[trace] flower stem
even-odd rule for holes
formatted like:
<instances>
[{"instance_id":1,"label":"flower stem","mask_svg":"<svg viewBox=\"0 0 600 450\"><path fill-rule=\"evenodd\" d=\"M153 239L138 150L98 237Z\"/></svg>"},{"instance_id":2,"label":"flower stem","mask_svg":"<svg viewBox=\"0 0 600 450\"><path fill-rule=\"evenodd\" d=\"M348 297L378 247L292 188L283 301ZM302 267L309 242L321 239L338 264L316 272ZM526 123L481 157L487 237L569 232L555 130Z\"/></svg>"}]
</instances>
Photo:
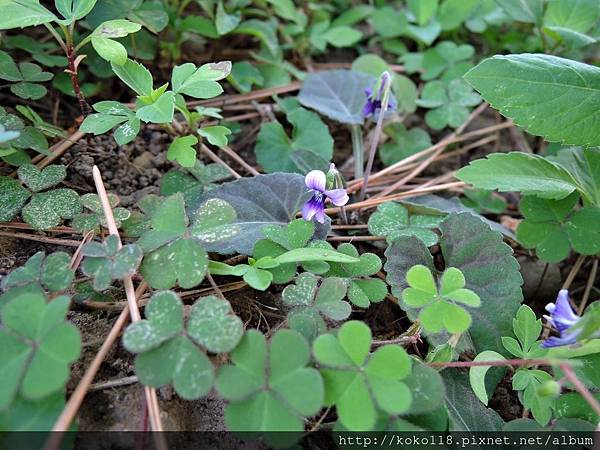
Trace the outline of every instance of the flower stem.
<instances>
[{"instance_id":1,"label":"flower stem","mask_svg":"<svg viewBox=\"0 0 600 450\"><path fill-rule=\"evenodd\" d=\"M382 94L381 107L379 113L375 130L370 145L369 156L364 175L364 180L359 197L359 201L363 201L365 198L369 179L369 175L372 169L375 155L379 141L382 132L384 116L389 104L389 100L391 81L390 73L384 72L381 79L383 93Z\"/></svg>"},{"instance_id":2,"label":"flower stem","mask_svg":"<svg viewBox=\"0 0 600 450\"><path fill-rule=\"evenodd\" d=\"M363 177L364 161L364 151L363 136L361 127L357 124L351 124L350 127L352 141L353 153L355 164L355 179L361 178Z\"/></svg>"}]
</instances>

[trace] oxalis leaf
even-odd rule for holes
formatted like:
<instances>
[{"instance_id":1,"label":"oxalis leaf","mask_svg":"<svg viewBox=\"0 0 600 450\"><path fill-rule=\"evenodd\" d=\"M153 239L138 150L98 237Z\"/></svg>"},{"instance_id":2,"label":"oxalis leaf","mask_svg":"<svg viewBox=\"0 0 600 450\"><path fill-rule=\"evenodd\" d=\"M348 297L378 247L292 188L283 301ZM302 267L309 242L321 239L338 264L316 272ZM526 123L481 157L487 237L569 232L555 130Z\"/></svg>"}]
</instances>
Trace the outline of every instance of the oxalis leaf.
<instances>
[{"instance_id":1,"label":"oxalis leaf","mask_svg":"<svg viewBox=\"0 0 600 450\"><path fill-rule=\"evenodd\" d=\"M465 79L495 108L534 135L542 136L547 140L553 142L558 141L573 145L594 146L600 145L600 111L597 106L600 102L600 68L582 63L550 55L536 54L496 56L485 60L466 74Z\"/></svg>"},{"instance_id":2,"label":"oxalis leaf","mask_svg":"<svg viewBox=\"0 0 600 450\"><path fill-rule=\"evenodd\" d=\"M333 277L323 279L320 283L315 275L308 273L302 273L296 279L294 285L287 285L282 294L283 303L294 308L288 314L289 327L299 332L311 342L319 335L326 331L327 327L321 315L335 321L345 320L351 313L351 305L342 299L346 296L348 285L347 281L341 278Z\"/></svg>"},{"instance_id":3,"label":"oxalis leaf","mask_svg":"<svg viewBox=\"0 0 600 450\"><path fill-rule=\"evenodd\" d=\"M260 175L250 178L244 178L224 184L208 192L202 197L202 201L211 198L219 198L226 201L234 208L237 215L236 225L238 232L235 239L230 239L218 242L204 244L207 250L225 254L238 253L252 255L255 243L264 238L262 231L267 225L287 225L310 197L309 193L304 183L304 176L293 174L276 173L267 175ZM319 240L325 237L330 227L330 223L328 219L325 224L316 224L314 237ZM198 207L193 202L189 207L192 211Z\"/></svg>"},{"instance_id":4,"label":"oxalis leaf","mask_svg":"<svg viewBox=\"0 0 600 450\"><path fill-rule=\"evenodd\" d=\"M21 184L16 180L6 177L0 177L0 222L6 222L11 220L16 216L27 201L31 194L28 190L21 186Z\"/></svg>"},{"instance_id":5,"label":"oxalis leaf","mask_svg":"<svg viewBox=\"0 0 600 450\"><path fill-rule=\"evenodd\" d=\"M219 371L216 385L219 392L229 402L225 410L225 419L228 429L234 431L304 431L304 426L302 418L316 414L323 404L323 381L317 370L307 366L310 360L310 351L308 343L300 334L292 330L280 330L273 336L268 347L264 336L258 330L249 330L231 354L232 364L223 366Z\"/></svg>"},{"instance_id":6,"label":"oxalis leaf","mask_svg":"<svg viewBox=\"0 0 600 450\"><path fill-rule=\"evenodd\" d=\"M34 192L38 192L54 186L63 181L66 177L66 168L62 165L51 165L41 170L32 164L27 164L20 166L17 172L20 180L24 182L26 186Z\"/></svg>"},{"instance_id":7,"label":"oxalis leaf","mask_svg":"<svg viewBox=\"0 0 600 450\"><path fill-rule=\"evenodd\" d=\"M351 321L344 324L339 330L336 337L332 334L322 334L313 343L313 352L318 363L325 383L325 405L336 405L339 420L344 427L351 430L370 430L374 427L379 410L394 415L407 412L412 402L411 392L406 384L401 381L411 373L411 359L402 347L395 345L385 345L372 354L369 353L372 340L370 328L362 322Z\"/></svg>"},{"instance_id":8,"label":"oxalis leaf","mask_svg":"<svg viewBox=\"0 0 600 450\"><path fill-rule=\"evenodd\" d=\"M210 307L194 307L188 328L188 334L184 334L183 303L173 291L160 291L153 295L145 309L146 318L128 326L123 337L123 345L127 350L138 354L135 359L136 373L143 384L154 387L160 387L171 383L178 394L185 399L196 399L208 393L213 384L214 372L212 364L208 358L193 342L199 335L206 342L197 326L202 324L201 318L205 313L210 314ZM215 336L211 343L228 347L235 341L234 337L226 337L227 344ZM219 309L218 316L229 311L227 302L223 302L226 310ZM200 304L206 300L212 303L211 297L199 300ZM232 327L227 327L228 331L233 331ZM212 308L213 313L218 310Z\"/></svg>"},{"instance_id":9,"label":"oxalis leaf","mask_svg":"<svg viewBox=\"0 0 600 450\"><path fill-rule=\"evenodd\" d=\"M0 372L3 381L0 390L0 410L8 407L17 393L29 400L40 399L57 391L63 387L69 376L69 366L80 354L81 340L77 327L64 321L71 300L64 295L54 299L48 305L42 293L24 293L6 305L1 311L2 325L0 332L0 357L3 362Z\"/></svg>"},{"instance_id":10,"label":"oxalis leaf","mask_svg":"<svg viewBox=\"0 0 600 450\"><path fill-rule=\"evenodd\" d=\"M473 319L472 323L467 333L469 339L462 339L460 347L473 349L477 352L488 350L503 352L501 341L502 336L509 336L512 330L512 320L523 298L521 290L522 281L517 260L513 257L511 248L503 242L501 234L491 230L488 225L469 213L451 213L440 225L441 232L440 245L446 267L455 267L463 273L466 282L465 287L478 295L481 301L481 306L477 308L466 307ZM436 273L432 257L426 246L414 237L405 237L397 240L386 251L387 260L385 267L388 282L392 287L392 293L399 298L403 289L407 287L406 276L409 269L420 263ZM442 334L429 334L428 339L434 345L444 344L449 336ZM416 319L416 312L402 302L401 307L405 309L412 321Z\"/></svg>"},{"instance_id":11,"label":"oxalis leaf","mask_svg":"<svg viewBox=\"0 0 600 450\"><path fill-rule=\"evenodd\" d=\"M71 189L65 188L61 188L50 191L44 192L34 194L30 202L23 208L22 215L24 220L35 228L40 230L44 230L59 225L62 219L70 219L82 211L82 209L77 192Z\"/></svg>"},{"instance_id":12,"label":"oxalis leaf","mask_svg":"<svg viewBox=\"0 0 600 450\"><path fill-rule=\"evenodd\" d=\"M70 256L63 252L52 253L46 257L44 252L38 252L30 257L25 264L12 271L2 279L1 286L4 291L14 288L25 286L36 283L42 286L51 292L58 292L67 289L70 285L74 277L74 272L70 267Z\"/></svg>"}]
</instances>

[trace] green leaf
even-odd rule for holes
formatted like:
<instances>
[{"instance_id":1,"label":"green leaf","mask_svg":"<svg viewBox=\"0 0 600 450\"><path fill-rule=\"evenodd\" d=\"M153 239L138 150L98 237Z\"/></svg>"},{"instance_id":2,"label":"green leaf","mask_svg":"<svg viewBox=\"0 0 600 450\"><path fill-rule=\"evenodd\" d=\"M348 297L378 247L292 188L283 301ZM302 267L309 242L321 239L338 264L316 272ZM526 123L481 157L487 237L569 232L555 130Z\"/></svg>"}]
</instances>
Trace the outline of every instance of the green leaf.
<instances>
[{"instance_id":1,"label":"green leaf","mask_svg":"<svg viewBox=\"0 0 600 450\"><path fill-rule=\"evenodd\" d=\"M384 127L384 132L392 138L392 142L388 141L379 147L379 155L383 163L387 166L395 163L431 146L431 139L428 133L421 128L415 127L407 131L403 124L398 123L394 123Z\"/></svg>"},{"instance_id":2,"label":"green leaf","mask_svg":"<svg viewBox=\"0 0 600 450\"><path fill-rule=\"evenodd\" d=\"M473 92L471 88L461 79L455 79L447 83L439 80L428 82L425 86L422 92L422 98L415 103L420 106L432 109L426 113L426 121L429 126L434 129L441 129L447 126L456 128L465 123L469 116L470 112L470 107L478 105L481 101L479 95Z\"/></svg>"},{"instance_id":3,"label":"green leaf","mask_svg":"<svg viewBox=\"0 0 600 450\"><path fill-rule=\"evenodd\" d=\"M555 0L549 0L544 17L544 26L554 26L563 27L578 32L584 33L590 30L600 17L600 5L593 0L575 0L568 5L563 2Z\"/></svg>"},{"instance_id":4,"label":"green leaf","mask_svg":"<svg viewBox=\"0 0 600 450\"><path fill-rule=\"evenodd\" d=\"M213 296L200 298L195 304L190 314L188 325L188 334L195 342L204 347L209 351L213 353L229 352L236 347L242 337L244 326L240 318L233 314L229 302L224 300L220 300Z\"/></svg>"},{"instance_id":5,"label":"green leaf","mask_svg":"<svg viewBox=\"0 0 600 450\"><path fill-rule=\"evenodd\" d=\"M230 204L223 200L218 198L211 198L202 203L197 211L192 216L192 223L189 229L190 236L202 244L208 245L236 238L240 230L238 225L234 223L236 219L236 213L234 209Z\"/></svg>"},{"instance_id":6,"label":"green leaf","mask_svg":"<svg viewBox=\"0 0 600 450\"><path fill-rule=\"evenodd\" d=\"M23 188L19 182L13 179L6 177L0 177L0 222L7 222L11 220L16 216L27 201L31 194L27 189Z\"/></svg>"},{"instance_id":7,"label":"green leaf","mask_svg":"<svg viewBox=\"0 0 600 450\"><path fill-rule=\"evenodd\" d=\"M91 43L93 47L101 58L116 65L124 65L127 61L127 50L122 44L114 40L98 36L92 36Z\"/></svg>"},{"instance_id":8,"label":"green leaf","mask_svg":"<svg viewBox=\"0 0 600 450\"><path fill-rule=\"evenodd\" d=\"M0 330L0 355L4 365L1 371L3 382L0 391L0 410L8 407L17 393L30 400L40 399L62 389L69 376L69 364L76 360L80 354L81 340L77 328L64 320L70 301L68 297L62 296L54 299L48 305L43 295L39 293L23 293L4 306L1 312L3 326Z\"/></svg>"},{"instance_id":9,"label":"green leaf","mask_svg":"<svg viewBox=\"0 0 600 450\"><path fill-rule=\"evenodd\" d=\"M502 192L513 191L521 192L526 195L535 195L542 198L559 200L564 198L578 188L577 184L570 173L561 166L543 157L519 152L512 152L507 154L498 153L489 155L486 159L481 159L474 161L457 172L458 178L479 188L492 190L497 189Z\"/></svg>"},{"instance_id":10,"label":"green leaf","mask_svg":"<svg viewBox=\"0 0 600 450\"><path fill-rule=\"evenodd\" d=\"M495 108L532 134L540 136L551 142L561 142L574 145L595 146L600 145L600 133L597 125L600 121L600 113L595 106L600 95L600 68L549 55L526 54L522 55L496 56L485 60L466 74L465 79ZM560 115L555 114L557 110L561 111Z\"/></svg>"},{"instance_id":11,"label":"green leaf","mask_svg":"<svg viewBox=\"0 0 600 450\"><path fill-rule=\"evenodd\" d=\"M344 70L311 72L305 79L298 98L302 105L316 110L320 113L338 122L350 124L362 124L364 120L362 110L366 102L365 88L374 86L376 82L374 76L359 72Z\"/></svg>"},{"instance_id":12,"label":"green leaf","mask_svg":"<svg viewBox=\"0 0 600 450\"><path fill-rule=\"evenodd\" d=\"M360 31L347 26L335 26L326 31L324 36L328 43L329 43L335 47L348 47L354 45L362 39L363 35Z\"/></svg>"},{"instance_id":13,"label":"green leaf","mask_svg":"<svg viewBox=\"0 0 600 450\"><path fill-rule=\"evenodd\" d=\"M169 146L167 154L167 159L171 161L175 160L180 163L184 167L194 167L196 160L196 149L193 147L198 143L198 139L192 135L186 136L179 136L175 138Z\"/></svg>"},{"instance_id":14,"label":"green leaf","mask_svg":"<svg viewBox=\"0 0 600 450\"><path fill-rule=\"evenodd\" d=\"M481 307L473 308L467 305L466 309L473 318L469 332L470 342L463 341L459 347L473 348L477 351L491 350L502 352L501 337L510 335L512 330L512 320L522 299L521 285L522 279L510 247L503 243L500 233L492 231L485 223L468 213L452 213L439 225L442 232L440 244L444 261L446 267L455 267L462 272L466 281L465 288L476 293L480 299ZM392 293L398 297L406 286L406 274L411 267L417 264L423 264L435 273L432 256L424 245L414 238L405 237L398 240L386 250L387 261L385 267L388 282L392 287ZM448 335L429 335L428 339L435 345L447 342ZM408 309L408 314L412 321L416 319L415 312ZM433 319L442 320L439 315L434 315Z\"/></svg>"},{"instance_id":15,"label":"green leaf","mask_svg":"<svg viewBox=\"0 0 600 450\"><path fill-rule=\"evenodd\" d=\"M560 150L557 155L553 160L565 168L570 174L576 182L583 197L592 204L600 205L600 170L597 169L600 167L600 148L583 148L572 147L566 149Z\"/></svg>"},{"instance_id":16,"label":"green leaf","mask_svg":"<svg viewBox=\"0 0 600 450\"><path fill-rule=\"evenodd\" d=\"M45 190L58 184L66 178L66 167L62 165L51 165L41 170L32 164L27 164L20 166L17 172L20 180L25 183L26 186L34 192L37 192Z\"/></svg>"},{"instance_id":17,"label":"green leaf","mask_svg":"<svg viewBox=\"0 0 600 450\"><path fill-rule=\"evenodd\" d=\"M342 263L354 263L359 262L358 258L334 251L323 248L318 248L315 247L311 248L298 248L290 250L281 255L276 257L275 259L278 263L283 264L293 262L318 261L328 261Z\"/></svg>"},{"instance_id":18,"label":"green leaf","mask_svg":"<svg viewBox=\"0 0 600 450\"><path fill-rule=\"evenodd\" d=\"M321 408L323 401L323 382L317 370L306 366L311 358L308 343L299 333L291 330L280 330L275 333L267 350L264 336L256 330L249 330L231 354L232 364L223 366L219 371L216 385L220 394L229 401L225 411L225 418L228 429L235 431L247 430L260 431L303 431L302 417L313 415Z\"/></svg>"},{"instance_id":19,"label":"green leaf","mask_svg":"<svg viewBox=\"0 0 600 450\"><path fill-rule=\"evenodd\" d=\"M128 326L123 336L123 345L129 351L135 353L142 353L156 348L179 333L183 330L183 306L177 295L171 291L163 291L154 294L145 309L145 313L146 319L135 322Z\"/></svg>"},{"instance_id":20,"label":"green leaf","mask_svg":"<svg viewBox=\"0 0 600 450\"><path fill-rule=\"evenodd\" d=\"M422 26L426 24L435 14L437 10L438 6L438 0L408 0L408 6L411 11L415 16L419 25Z\"/></svg>"},{"instance_id":21,"label":"green leaf","mask_svg":"<svg viewBox=\"0 0 600 450\"><path fill-rule=\"evenodd\" d=\"M16 28L23 28L51 22L58 19L56 16L44 7L39 4L39 0L0 0L0 6L5 13L0 18L0 29L5 30Z\"/></svg>"},{"instance_id":22,"label":"green leaf","mask_svg":"<svg viewBox=\"0 0 600 450\"><path fill-rule=\"evenodd\" d=\"M224 126L210 126L208 127L203 127L198 130L199 135L206 138L209 142L209 143L218 147L224 147L228 144L228 140L227 136L232 133L230 129Z\"/></svg>"},{"instance_id":23,"label":"green leaf","mask_svg":"<svg viewBox=\"0 0 600 450\"><path fill-rule=\"evenodd\" d=\"M243 22L235 29L235 33L244 34L248 34L256 37L264 43L272 55L276 55L279 49L279 45L276 32L272 24L254 19L250 19Z\"/></svg>"},{"instance_id":24,"label":"green leaf","mask_svg":"<svg viewBox=\"0 0 600 450\"><path fill-rule=\"evenodd\" d=\"M231 62L225 60L224 62L205 64L198 68L192 63L188 63L174 67L172 75L172 83L173 91L177 94L181 94L196 98L204 99L216 97L224 91L217 81L226 78L231 71Z\"/></svg>"},{"instance_id":25,"label":"green leaf","mask_svg":"<svg viewBox=\"0 0 600 450\"><path fill-rule=\"evenodd\" d=\"M256 242L264 238L262 231L268 225L286 225L294 219L297 212L310 195L305 188L304 177L296 174L271 174L269 175L260 175L250 178L243 178L233 182L225 183L205 193L201 200L189 206L192 210L198 208L201 202L211 198L221 198L231 205L235 209L237 216L236 226L238 231L236 238L217 242L204 244L207 250L226 254L237 253L252 255ZM316 224L316 239L325 238L329 226L328 224Z\"/></svg>"},{"instance_id":26,"label":"green leaf","mask_svg":"<svg viewBox=\"0 0 600 450\"><path fill-rule=\"evenodd\" d=\"M370 216L368 223L370 233L374 236L385 236L388 243L392 243L396 240L403 236L416 236L428 246L436 245L439 236L431 229L437 228L443 217L439 216L413 215L409 216L408 210L401 204L394 202L386 202L378 206L377 211Z\"/></svg>"},{"instance_id":27,"label":"green leaf","mask_svg":"<svg viewBox=\"0 0 600 450\"><path fill-rule=\"evenodd\" d=\"M449 427L450 431L460 431L471 432L480 430L495 431L500 430L504 422L497 412L490 408L486 408L475 395L470 385L468 377L466 373L455 370L453 371L445 370L442 372L445 388L445 401L449 419Z\"/></svg>"},{"instance_id":28,"label":"green leaf","mask_svg":"<svg viewBox=\"0 0 600 450\"><path fill-rule=\"evenodd\" d=\"M241 20L241 11L236 11L232 14L227 13L223 5L223 2L219 1L216 12L215 22L216 28L219 34L222 35L226 34L235 29Z\"/></svg>"},{"instance_id":29,"label":"green leaf","mask_svg":"<svg viewBox=\"0 0 600 450\"><path fill-rule=\"evenodd\" d=\"M293 126L292 139L288 137L282 125L278 122L270 122L262 125L258 135L255 149L257 161L268 172L282 171L287 172L299 172L297 167L290 157L291 153L298 150L309 150L313 152L327 160L331 159L333 152L333 141L326 124L322 122L318 115L301 107L287 114L287 119Z\"/></svg>"},{"instance_id":30,"label":"green leaf","mask_svg":"<svg viewBox=\"0 0 600 450\"><path fill-rule=\"evenodd\" d=\"M59 252L53 253L45 257L44 252L37 252L27 260L25 264L15 269L5 276L2 280L1 286L3 290L7 290L25 286L35 283L41 285L51 292L59 292L67 289L70 285L74 277L74 272L70 266L70 256L63 252Z\"/></svg>"},{"instance_id":31,"label":"green leaf","mask_svg":"<svg viewBox=\"0 0 600 450\"><path fill-rule=\"evenodd\" d=\"M540 319L538 319L532 309L526 305L521 305L516 315L515 319L513 319L513 329L515 334L519 340L522 348L526 354L523 356L527 358L527 354L534 346L538 342L537 340L542 330L542 324Z\"/></svg>"},{"instance_id":32,"label":"green leaf","mask_svg":"<svg viewBox=\"0 0 600 450\"><path fill-rule=\"evenodd\" d=\"M161 124L164 123L171 123L173 119L174 109L174 93L171 91L166 91L150 104L138 108L135 115L141 120L147 123L149 122Z\"/></svg>"},{"instance_id":33,"label":"green leaf","mask_svg":"<svg viewBox=\"0 0 600 450\"><path fill-rule=\"evenodd\" d=\"M264 78L258 69L248 61L243 61L239 62L235 62L232 67L231 73L228 78L228 80L236 89L242 93L247 93L251 91L253 85L262 86L264 82Z\"/></svg>"},{"instance_id":34,"label":"green leaf","mask_svg":"<svg viewBox=\"0 0 600 450\"><path fill-rule=\"evenodd\" d=\"M507 203L504 198L494 194L492 191L481 189L467 189L462 193L466 196L460 200L467 207L475 211L480 214L486 212L497 214L501 214L506 209Z\"/></svg>"},{"instance_id":35,"label":"green leaf","mask_svg":"<svg viewBox=\"0 0 600 450\"><path fill-rule=\"evenodd\" d=\"M491 366L474 366L469 369L469 380L474 393L481 402L485 405L487 405L489 399L485 383L485 377ZM501 361L506 359L502 355L494 351L483 351L476 356L473 361L476 362Z\"/></svg>"},{"instance_id":36,"label":"green leaf","mask_svg":"<svg viewBox=\"0 0 600 450\"><path fill-rule=\"evenodd\" d=\"M303 334L307 340L312 341L327 328L320 314L334 321L339 321L347 319L351 313L351 305L342 299L346 296L348 284L346 280L334 277L326 278L319 284L318 279L310 273L303 273L297 277L294 285L290 285L285 288L282 294L283 303L294 308L288 314L288 320L291 328ZM313 326L307 326L307 320L313 320Z\"/></svg>"},{"instance_id":37,"label":"green leaf","mask_svg":"<svg viewBox=\"0 0 600 450\"><path fill-rule=\"evenodd\" d=\"M367 325L358 321L349 321L340 328L337 336L322 334L313 343L313 353L320 366L325 385L325 404L330 406L335 404L339 420L344 427L353 430L371 430L375 425L377 409L396 415L408 411L412 401L411 393L406 384L401 381L411 373L411 359L401 346L387 345L380 347L375 353L368 355L371 342L371 332Z\"/></svg>"},{"instance_id":38,"label":"green leaf","mask_svg":"<svg viewBox=\"0 0 600 450\"><path fill-rule=\"evenodd\" d=\"M441 24L443 30L446 31L456 29L465 21L470 18L471 14L479 3L479 0L443 0L438 11L437 17Z\"/></svg>"},{"instance_id":39,"label":"green leaf","mask_svg":"<svg viewBox=\"0 0 600 450\"><path fill-rule=\"evenodd\" d=\"M81 212L81 206L78 194L73 190L65 188L60 188L51 191L34 194L31 200L22 210L22 214L24 221L30 224L36 229L43 230L51 228L59 225L62 219L71 219L77 214Z\"/></svg>"},{"instance_id":40,"label":"green leaf","mask_svg":"<svg viewBox=\"0 0 600 450\"><path fill-rule=\"evenodd\" d=\"M179 239L144 256L140 271L145 280L155 289L168 289L178 284L181 288L188 289L192 288L200 284L204 278L208 267L208 256L202 246L192 239Z\"/></svg>"},{"instance_id":41,"label":"green leaf","mask_svg":"<svg viewBox=\"0 0 600 450\"><path fill-rule=\"evenodd\" d=\"M384 7L376 9L371 16L372 25L377 34L385 38L396 37L404 34L408 26L408 19L403 11L399 11L390 6L384 6Z\"/></svg>"},{"instance_id":42,"label":"green leaf","mask_svg":"<svg viewBox=\"0 0 600 450\"><path fill-rule=\"evenodd\" d=\"M544 0L496 0L496 1L510 17L517 21L537 24L541 23L544 9Z\"/></svg>"},{"instance_id":43,"label":"green leaf","mask_svg":"<svg viewBox=\"0 0 600 450\"><path fill-rule=\"evenodd\" d=\"M93 8L96 3L96 0L56 0L55 3L56 8L61 15L65 18L68 24L69 24L86 16Z\"/></svg>"},{"instance_id":44,"label":"green leaf","mask_svg":"<svg viewBox=\"0 0 600 450\"><path fill-rule=\"evenodd\" d=\"M115 74L116 75L139 96L150 96L152 92L153 86L152 75L144 66L130 59L128 59L125 64L121 65L111 64L112 69Z\"/></svg>"}]
</instances>

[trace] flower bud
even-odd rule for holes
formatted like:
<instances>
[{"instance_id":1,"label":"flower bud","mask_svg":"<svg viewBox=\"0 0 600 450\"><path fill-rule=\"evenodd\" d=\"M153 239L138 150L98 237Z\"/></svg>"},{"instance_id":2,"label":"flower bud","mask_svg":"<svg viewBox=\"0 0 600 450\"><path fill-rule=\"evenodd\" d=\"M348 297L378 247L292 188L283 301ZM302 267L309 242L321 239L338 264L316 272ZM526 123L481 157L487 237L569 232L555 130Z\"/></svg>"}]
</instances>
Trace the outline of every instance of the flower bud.
<instances>
[{"instance_id":1,"label":"flower bud","mask_svg":"<svg viewBox=\"0 0 600 450\"><path fill-rule=\"evenodd\" d=\"M331 163L328 171L326 175L326 185L328 190L337 189L343 189L345 184L342 175L336 167L334 163Z\"/></svg>"}]
</instances>

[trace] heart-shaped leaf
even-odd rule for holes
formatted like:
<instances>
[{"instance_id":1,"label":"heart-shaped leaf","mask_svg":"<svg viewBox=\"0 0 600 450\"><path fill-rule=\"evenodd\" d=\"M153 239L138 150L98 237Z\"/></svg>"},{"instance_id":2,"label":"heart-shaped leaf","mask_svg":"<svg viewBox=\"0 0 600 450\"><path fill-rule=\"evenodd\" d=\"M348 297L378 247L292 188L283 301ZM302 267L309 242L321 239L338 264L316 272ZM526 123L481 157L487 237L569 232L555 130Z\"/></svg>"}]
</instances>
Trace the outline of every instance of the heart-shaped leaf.
<instances>
[{"instance_id":1,"label":"heart-shaped leaf","mask_svg":"<svg viewBox=\"0 0 600 450\"><path fill-rule=\"evenodd\" d=\"M224 126L209 126L207 127L203 127L198 130L199 135L206 138L210 144L214 145L218 147L223 147L228 144L228 140L227 136L232 133L230 129Z\"/></svg>"},{"instance_id":2,"label":"heart-shaped leaf","mask_svg":"<svg viewBox=\"0 0 600 450\"><path fill-rule=\"evenodd\" d=\"M58 184L66 178L66 168L62 165L51 165L41 170L32 164L26 164L21 166L20 166L17 172L20 180L24 182L26 186L30 188L33 192L37 192L45 190Z\"/></svg>"},{"instance_id":3,"label":"heart-shaped leaf","mask_svg":"<svg viewBox=\"0 0 600 450\"><path fill-rule=\"evenodd\" d=\"M365 93L365 88L372 88L376 82L375 78L364 73L347 70L331 70L311 73L305 79L298 98L303 105L316 110L322 114L341 123L354 124L360 124L364 123L363 108L367 99Z\"/></svg>"},{"instance_id":4,"label":"heart-shaped leaf","mask_svg":"<svg viewBox=\"0 0 600 450\"><path fill-rule=\"evenodd\" d=\"M4 306L1 312L2 324L0 331L0 357L3 362L0 372L3 381L0 390L0 409L7 408L17 393L27 399L34 400L40 399L57 391L63 387L69 376L69 364L76 360L80 353L81 339L77 328L64 320L70 303L69 297L63 296L53 299L48 305L42 293L27 292L20 295Z\"/></svg>"},{"instance_id":5,"label":"heart-shaped leaf","mask_svg":"<svg viewBox=\"0 0 600 450\"><path fill-rule=\"evenodd\" d=\"M146 319L135 322L128 326L123 337L123 344L128 351L135 353L142 353L155 348L159 346L179 333L183 330L183 306L179 298L174 292L168 291L162 291L153 295L150 300L145 309L145 313Z\"/></svg>"},{"instance_id":6,"label":"heart-shaped leaf","mask_svg":"<svg viewBox=\"0 0 600 450\"><path fill-rule=\"evenodd\" d=\"M81 206L78 195L74 190L65 188L60 188L51 191L38 193L34 195L29 203L23 208L22 215L24 220L35 228L41 230L47 229L59 225L62 219L71 219L77 214L81 212Z\"/></svg>"},{"instance_id":7,"label":"heart-shaped leaf","mask_svg":"<svg viewBox=\"0 0 600 450\"><path fill-rule=\"evenodd\" d=\"M228 352L235 348L242 337L244 327L240 318L233 314L229 302L217 298L213 296L208 296L200 299L196 302L190 314L188 325L188 334L195 342L204 347L209 351L215 353Z\"/></svg>"},{"instance_id":8,"label":"heart-shaped leaf","mask_svg":"<svg viewBox=\"0 0 600 450\"><path fill-rule=\"evenodd\" d=\"M3 290L7 290L18 287L29 285L33 283L38 283L51 292L57 292L68 289L74 277L74 273L70 266L70 256L63 252L52 253L46 257L44 252L38 252L30 257L25 264L12 271L2 279L1 285Z\"/></svg>"},{"instance_id":9,"label":"heart-shaped leaf","mask_svg":"<svg viewBox=\"0 0 600 450\"><path fill-rule=\"evenodd\" d=\"M19 182L13 179L6 177L0 177L0 222L6 222L12 220L19 212L31 194L27 189L23 188Z\"/></svg>"},{"instance_id":10,"label":"heart-shaped leaf","mask_svg":"<svg viewBox=\"0 0 600 450\"><path fill-rule=\"evenodd\" d=\"M399 238L403 236L416 236L428 246L436 245L439 236L431 229L435 229L443 219L443 217L434 215L430 216L415 214L409 216L408 210L401 204L394 202L387 202L378 206L377 210L369 219L369 232L375 236L385 236L388 243L392 243Z\"/></svg>"},{"instance_id":11,"label":"heart-shaped leaf","mask_svg":"<svg viewBox=\"0 0 600 450\"><path fill-rule=\"evenodd\" d=\"M298 333L291 330L280 330L275 333L268 348L264 336L255 329L246 332L241 342L231 354L232 364L221 367L217 379L217 388L221 395L229 401L225 411L225 418L228 429L235 431L241 430L270 431L302 431L304 427L302 417L314 415L321 407L323 400L323 382L317 370L307 366L310 360L310 351L307 341Z\"/></svg>"},{"instance_id":12,"label":"heart-shaped leaf","mask_svg":"<svg viewBox=\"0 0 600 450\"><path fill-rule=\"evenodd\" d=\"M401 381L411 373L411 359L401 346L387 345L380 347L374 354L369 354L371 343L371 331L367 325L358 321L349 321L340 328L337 336L328 333L320 336L313 342L313 353L320 366L325 385L325 405L336 405L339 421L348 429L371 430L375 425L378 410L397 415L408 411L412 401L411 393L406 384Z\"/></svg>"},{"instance_id":13,"label":"heart-shaped leaf","mask_svg":"<svg viewBox=\"0 0 600 450\"><path fill-rule=\"evenodd\" d=\"M238 215L235 223L239 228L239 233L235 239L205 244L207 250L227 254L235 252L248 255L252 254L255 243L263 238L262 229L269 225L286 225L293 220L305 201L310 197L304 183L304 177L296 174L278 174L260 175L250 178L243 178L236 181L224 184L206 193L198 203L189 205L191 209L197 209L202 201L212 198L220 198L230 204ZM319 239L325 237L330 226L328 221L326 224L316 224L315 238Z\"/></svg>"},{"instance_id":14,"label":"heart-shaped leaf","mask_svg":"<svg viewBox=\"0 0 600 450\"><path fill-rule=\"evenodd\" d=\"M197 286L203 280L207 270L208 264L208 257L206 252L200 244L192 239L179 239L166 245L165 245L149 254L145 255L140 270L145 279L153 288L160 289L167 289L173 286L177 283L181 288L188 289Z\"/></svg>"},{"instance_id":15,"label":"heart-shaped leaf","mask_svg":"<svg viewBox=\"0 0 600 450\"><path fill-rule=\"evenodd\" d=\"M351 313L351 305L344 300L348 286L348 280L333 277L325 278L320 284L316 276L309 273L302 273L297 277L294 285L287 286L282 293L282 299L285 304L294 308L287 314L290 327L301 333L310 341L314 340L318 334L327 328L324 321L318 316L321 314L332 320L337 321L345 320ZM310 316L315 322L313 327L307 328L307 321Z\"/></svg>"},{"instance_id":16,"label":"heart-shaped leaf","mask_svg":"<svg viewBox=\"0 0 600 450\"><path fill-rule=\"evenodd\" d=\"M171 123L173 119L174 109L174 93L171 91L166 91L151 103L145 106L140 107L136 112L137 117L144 122L161 124L166 123Z\"/></svg>"}]
</instances>

